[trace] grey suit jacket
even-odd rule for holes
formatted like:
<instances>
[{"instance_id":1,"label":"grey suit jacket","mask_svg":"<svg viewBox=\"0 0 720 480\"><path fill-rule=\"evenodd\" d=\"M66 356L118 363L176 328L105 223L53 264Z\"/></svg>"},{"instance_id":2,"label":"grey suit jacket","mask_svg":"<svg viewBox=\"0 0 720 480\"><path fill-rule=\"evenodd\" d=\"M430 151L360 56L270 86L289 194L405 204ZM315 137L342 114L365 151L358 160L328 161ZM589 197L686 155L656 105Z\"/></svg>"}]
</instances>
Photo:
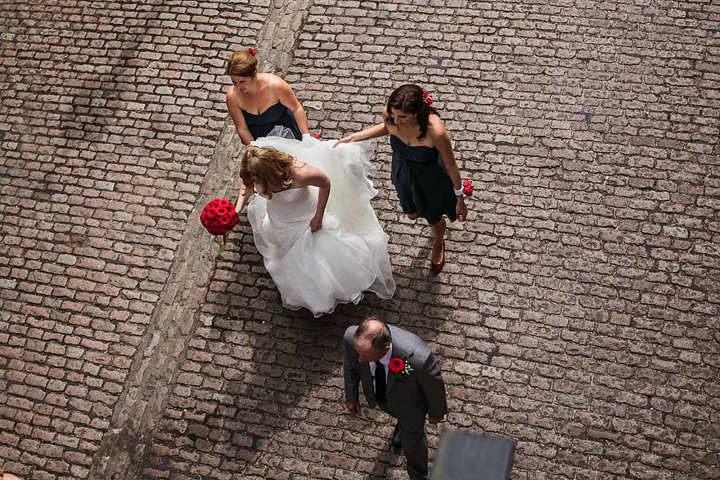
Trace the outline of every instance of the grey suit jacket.
<instances>
[{"instance_id":1,"label":"grey suit jacket","mask_svg":"<svg viewBox=\"0 0 720 480\"><path fill-rule=\"evenodd\" d=\"M414 370L408 374L388 372L386 395L387 403L383 405L376 402L374 395L373 380L368 362L358 362L358 355L353 344L353 335L358 327L352 326L347 329L344 336L344 365L345 397L346 401L354 403L359 400L359 384L362 383L363 391L370 409L378 406L391 415L404 423L417 423L424 424L426 414L433 418L440 418L447 413L446 393L439 364L424 342L416 335L396 327L390 326L392 338L392 357L400 357L407 361Z\"/></svg>"}]
</instances>

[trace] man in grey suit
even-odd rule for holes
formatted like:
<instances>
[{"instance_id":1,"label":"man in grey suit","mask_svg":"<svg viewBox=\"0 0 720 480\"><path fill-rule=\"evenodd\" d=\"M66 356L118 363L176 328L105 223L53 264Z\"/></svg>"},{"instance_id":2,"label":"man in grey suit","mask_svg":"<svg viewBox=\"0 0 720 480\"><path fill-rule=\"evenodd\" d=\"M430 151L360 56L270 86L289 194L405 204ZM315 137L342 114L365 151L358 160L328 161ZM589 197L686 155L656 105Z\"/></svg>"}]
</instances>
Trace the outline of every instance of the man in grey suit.
<instances>
[{"instance_id":1,"label":"man in grey suit","mask_svg":"<svg viewBox=\"0 0 720 480\"><path fill-rule=\"evenodd\" d=\"M439 364L424 342L417 336L400 328L389 326L376 318L369 318L357 326L348 327L344 336L344 350L345 407L353 414L359 414L361 409L359 401L359 384L361 383L369 408L379 407L397 420L393 441L395 447L399 443L406 457L408 474L411 480L428 480L428 450L424 427L426 414L431 425L442 421L447 411L446 395Z\"/></svg>"}]
</instances>

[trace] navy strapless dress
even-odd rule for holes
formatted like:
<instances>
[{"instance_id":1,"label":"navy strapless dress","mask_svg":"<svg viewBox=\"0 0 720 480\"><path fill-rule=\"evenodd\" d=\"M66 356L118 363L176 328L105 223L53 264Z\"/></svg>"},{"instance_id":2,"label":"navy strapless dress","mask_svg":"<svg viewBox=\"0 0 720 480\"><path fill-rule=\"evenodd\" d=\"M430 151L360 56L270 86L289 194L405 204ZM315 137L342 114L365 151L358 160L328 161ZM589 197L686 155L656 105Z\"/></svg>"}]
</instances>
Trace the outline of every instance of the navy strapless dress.
<instances>
[{"instance_id":1,"label":"navy strapless dress","mask_svg":"<svg viewBox=\"0 0 720 480\"><path fill-rule=\"evenodd\" d=\"M249 130L255 139L266 136L278 125L290 129L297 140L302 138L298 125L291 111L285 106L279 102L257 115L241 110Z\"/></svg>"},{"instance_id":2,"label":"navy strapless dress","mask_svg":"<svg viewBox=\"0 0 720 480\"><path fill-rule=\"evenodd\" d=\"M409 214L416 213L427 220L429 224L438 223L444 214L453 222L456 218L456 198L451 180L437 148L424 146L409 146L391 133L390 140L393 153L392 157L391 178L404 213Z\"/></svg>"}]
</instances>

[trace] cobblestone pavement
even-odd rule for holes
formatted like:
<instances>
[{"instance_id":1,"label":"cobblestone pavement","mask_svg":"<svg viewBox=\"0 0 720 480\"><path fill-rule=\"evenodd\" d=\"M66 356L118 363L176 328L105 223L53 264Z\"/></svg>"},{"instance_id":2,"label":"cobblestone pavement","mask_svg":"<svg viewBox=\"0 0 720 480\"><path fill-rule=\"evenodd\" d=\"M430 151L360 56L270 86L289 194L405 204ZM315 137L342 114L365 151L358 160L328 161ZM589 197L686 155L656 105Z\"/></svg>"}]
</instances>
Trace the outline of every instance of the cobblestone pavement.
<instances>
[{"instance_id":1,"label":"cobblestone pavement","mask_svg":"<svg viewBox=\"0 0 720 480\"><path fill-rule=\"evenodd\" d=\"M388 450L392 424L378 411L354 418L343 413L340 338L345 328L372 312L419 334L441 358L451 412L442 428L429 427L431 446L443 428L459 428L517 438L513 478L579 478L686 479L720 478L720 9L714 0L609 2L567 1L476 2L456 0L372 2L315 0L171 1L0 0L0 233L0 457L6 470L27 479L144 478L157 479L405 479L403 460ZM412 80L432 91L454 141L463 174L476 183L467 223L450 227L446 270L437 279L428 276L429 228L401 217L390 181L388 145L378 144L375 207L388 233L398 291L390 302L372 297L316 321L308 313L283 310L244 220L230 236L222 253L197 223L199 209L214 195L232 199L237 141L225 118L223 65L228 51L254 45L293 86L308 112L312 131L331 139L379 121L381 105L392 88Z\"/></svg>"}]
</instances>

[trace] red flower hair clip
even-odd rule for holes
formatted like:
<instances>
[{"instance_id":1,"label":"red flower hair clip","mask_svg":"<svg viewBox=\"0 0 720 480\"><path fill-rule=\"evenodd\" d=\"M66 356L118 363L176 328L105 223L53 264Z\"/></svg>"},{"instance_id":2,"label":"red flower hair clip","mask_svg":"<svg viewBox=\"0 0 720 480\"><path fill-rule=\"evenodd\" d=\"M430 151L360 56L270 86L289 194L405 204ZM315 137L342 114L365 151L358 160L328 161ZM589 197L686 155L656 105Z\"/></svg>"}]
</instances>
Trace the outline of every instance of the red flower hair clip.
<instances>
[{"instance_id":1,"label":"red flower hair clip","mask_svg":"<svg viewBox=\"0 0 720 480\"><path fill-rule=\"evenodd\" d=\"M423 98L425 102L428 106L432 105L432 104L434 101L429 92L430 91L424 91L423 94Z\"/></svg>"},{"instance_id":2,"label":"red flower hair clip","mask_svg":"<svg viewBox=\"0 0 720 480\"><path fill-rule=\"evenodd\" d=\"M248 52L253 56L256 56L256 51L252 48L248 48Z\"/></svg>"}]
</instances>

